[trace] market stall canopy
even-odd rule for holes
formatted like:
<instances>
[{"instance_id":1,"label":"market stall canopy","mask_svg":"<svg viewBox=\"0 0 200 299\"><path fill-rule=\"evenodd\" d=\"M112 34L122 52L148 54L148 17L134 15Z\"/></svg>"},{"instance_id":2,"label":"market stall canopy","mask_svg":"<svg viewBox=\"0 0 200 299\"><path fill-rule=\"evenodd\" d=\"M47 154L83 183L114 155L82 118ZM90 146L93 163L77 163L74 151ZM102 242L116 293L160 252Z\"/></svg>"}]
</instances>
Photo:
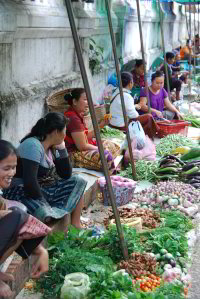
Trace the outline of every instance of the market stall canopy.
<instances>
[{"instance_id":1,"label":"market stall canopy","mask_svg":"<svg viewBox=\"0 0 200 299\"><path fill-rule=\"evenodd\" d=\"M200 4L200 1L196 0L188 0L190 1L186 0L175 0L173 1L183 5L193 5ZM164 1L160 0L162 1L160 2L166 2Z\"/></svg>"}]
</instances>

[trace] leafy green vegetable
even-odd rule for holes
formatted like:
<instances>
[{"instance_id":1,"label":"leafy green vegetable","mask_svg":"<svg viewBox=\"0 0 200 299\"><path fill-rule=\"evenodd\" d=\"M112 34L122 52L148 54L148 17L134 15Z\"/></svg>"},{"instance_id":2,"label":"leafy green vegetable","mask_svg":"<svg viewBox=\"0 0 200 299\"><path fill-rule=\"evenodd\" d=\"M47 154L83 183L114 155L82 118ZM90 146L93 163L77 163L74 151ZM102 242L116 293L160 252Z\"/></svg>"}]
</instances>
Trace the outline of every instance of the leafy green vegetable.
<instances>
[{"instance_id":1,"label":"leafy green vegetable","mask_svg":"<svg viewBox=\"0 0 200 299\"><path fill-rule=\"evenodd\" d=\"M195 144L192 140L186 137L179 134L171 134L161 139L159 144L156 145L156 151L157 155L162 156L172 153L170 152L178 147L185 146L194 146Z\"/></svg>"},{"instance_id":2,"label":"leafy green vegetable","mask_svg":"<svg viewBox=\"0 0 200 299\"><path fill-rule=\"evenodd\" d=\"M138 181L145 180L151 181L155 181L155 172L158 168L159 163L157 162L159 161L152 161L140 160L136 162L135 161L135 165L137 178ZM128 178L133 178L132 174L132 170L131 165L129 165L126 170L120 172L120 176L122 176Z\"/></svg>"},{"instance_id":3,"label":"leafy green vegetable","mask_svg":"<svg viewBox=\"0 0 200 299\"><path fill-rule=\"evenodd\" d=\"M105 126L102 130L101 128L101 138L117 138L123 140L125 136L123 132L119 130L106 126L106 128Z\"/></svg>"}]
</instances>

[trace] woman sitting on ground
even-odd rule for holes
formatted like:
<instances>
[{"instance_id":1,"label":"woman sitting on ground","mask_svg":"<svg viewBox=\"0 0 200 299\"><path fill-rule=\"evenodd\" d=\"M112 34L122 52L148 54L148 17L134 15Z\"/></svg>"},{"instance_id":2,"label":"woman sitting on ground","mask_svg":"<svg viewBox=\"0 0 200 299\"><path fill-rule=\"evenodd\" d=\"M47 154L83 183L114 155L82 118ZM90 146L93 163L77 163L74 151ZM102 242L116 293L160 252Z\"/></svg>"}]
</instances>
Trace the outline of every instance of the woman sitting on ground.
<instances>
[{"instance_id":1,"label":"woman sitting on ground","mask_svg":"<svg viewBox=\"0 0 200 299\"><path fill-rule=\"evenodd\" d=\"M153 118L151 114L147 114L139 116L139 112L135 111L141 109L140 104L134 104L134 101L132 95L131 97L131 92L133 85L133 77L131 73L127 72L122 72L121 75L122 84L123 88L123 92L125 104L126 111L129 122L133 120L138 120L141 124L144 130L145 134L149 136L149 138L152 138L156 136L156 132L158 131L158 127L154 121ZM111 120L110 121L110 126L113 128L118 129L124 131L126 130L124 120L123 114L119 89L117 89L113 95L110 107L110 112L112 116ZM148 108L147 111L145 112L148 112Z\"/></svg>"},{"instance_id":2,"label":"woman sitting on ground","mask_svg":"<svg viewBox=\"0 0 200 299\"><path fill-rule=\"evenodd\" d=\"M152 79L151 77L152 82L151 86L149 88L149 96L151 111L152 114L155 119L164 118L171 120L172 119L176 116L176 117L180 119L182 117L180 113L173 104L169 101L167 92L166 91L163 87L164 87L164 73L160 71L156 71L156 72L152 74ZM140 115L145 113L148 111L147 98L145 89L141 89L140 96L140 103L141 108L139 111ZM166 110L163 109L165 108Z\"/></svg>"},{"instance_id":3,"label":"woman sitting on ground","mask_svg":"<svg viewBox=\"0 0 200 299\"><path fill-rule=\"evenodd\" d=\"M13 180L12 186L4 191L4 197L8 199L14 199L24 204L27 208L28 212L44 222L48 222L52 219L59 219L63 217L67 214L71 213L71 223L77 228L81 228L80 218L83 205L83 195L87 182L77 175L72 175L72 169L64 141L66 130L67 120L62 113L51 112L39 120L28 135L23 138L18 149L19 157L16 174Z\"/></svg>"},{"instance_id":4,"label":"woman sitting on ground","mask_svg":"<svg viewBox=\"0 0 200 299\"><path fill-rule=\"evenodd\" d=\"M73 162L74 167L83 167L87 169L102 170L102 167L98 147L96 141L93 137L95 137L94 131L88 131L84 123L83 118L84 113L88 108L88 103L86 94L84 88L75 88L69 93L65 95L65 99L70 106L68 110L65 114L69 120L69 124L66 131L66 147L69 153L70 157ZM110 175L116 172L114 160L119 153L119 146L108 140L104 140L103 143L104 150L104 154L108 164ZM100 124L100 128L104 128L104 126L108 124L108 121L102 120Z\"/></svg>"},{"instance_id":5,"label":"woman sitting on ground","mask_svg":"<svg viewBox=\"0 0 200 299\"><path fill-rule=\"evenodd\" d=\"M23 258L25 259L32 254L38 257L38 259L32 270L32 278L39 278L40 275L48 271L48 253L40 243L43 239L51 230L51 229L37 219L16 207L7 209L7 201L0 197L0 232L1 236L0 241L0 265L15 251ZM0 140L0 189L8 188L16 171L17 160L16 151L12 144L4 140ZM14 296L14 292L12 292L9 286L4 282L15 280L12 275L0 272L0 298L9 298Z\"/></svg>"},{"instance_id":6,"label":"woman sitting on ground","mask_svg":"<svg viewBox=\"0 0 200 299\"><path fill-rule=\"evenodd\" d=\"M133 88L138 88L145 87L144 74L144 64L142 59L136 59L135 66L134 70L132 71L131 72L133 76Z\"/></svg>"},{"instance_id":7,"label":"woman sitting on ground","mask_svg":"<svg viewBox=\"0 0 200 299\"><path fill-rule=\"evenodd\" d=\"M178 79L178 75L176 71L175 73L173 70L173 65L175 61L175 54L171 52L167 52L166 54L167 70L168 74L170 91L172 91L174 88L176 91L176 99L177 101L180 100L180 93L182 84L182 80ZM160 67L160 71L161 71L165 74L164 87L166 91L167 89L167 76L165 66L165 64L164 64Z\"/></svg>"}]
</instances>

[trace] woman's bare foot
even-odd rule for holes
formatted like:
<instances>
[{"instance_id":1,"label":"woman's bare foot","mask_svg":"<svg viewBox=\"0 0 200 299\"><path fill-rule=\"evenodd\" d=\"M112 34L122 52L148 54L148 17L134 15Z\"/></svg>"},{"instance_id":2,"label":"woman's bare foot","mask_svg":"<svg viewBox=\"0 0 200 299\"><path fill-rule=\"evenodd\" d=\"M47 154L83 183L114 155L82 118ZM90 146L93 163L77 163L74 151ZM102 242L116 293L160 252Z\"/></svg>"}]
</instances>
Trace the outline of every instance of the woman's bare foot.
<instances>
[{"instance_id":1,"label":"woman's bare foot","mask_svg":"<svg viewBox=\"0 0 200 299\"><path fill-rule=\"evenodd\" d=\"M9 286L4 282L0 280L0 297L2 297L6 299L7 298L13 298L13 297L15 293L16 292L12 292Z\"/></svg>"}]
</instances>

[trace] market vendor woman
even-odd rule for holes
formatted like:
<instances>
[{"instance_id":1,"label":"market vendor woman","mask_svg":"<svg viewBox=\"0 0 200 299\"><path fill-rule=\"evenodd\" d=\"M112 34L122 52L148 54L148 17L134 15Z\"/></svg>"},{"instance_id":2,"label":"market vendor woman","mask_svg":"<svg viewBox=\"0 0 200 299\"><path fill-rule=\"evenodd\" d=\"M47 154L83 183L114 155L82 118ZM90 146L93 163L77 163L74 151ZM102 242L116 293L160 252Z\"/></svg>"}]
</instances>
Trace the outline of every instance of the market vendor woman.
<instances>
[{"instance_id":1,"label":"market vendor woman","mask_svg":"<svg viewBox=\"0 0 200 299\"><path fill-rule=\"evenodd\" d=\"M84 88L75 88L70 92L65 95L65 99L71 107L65 112L65 116L69 119L69 123L67 127L65 141L66 145L69 155L74 167L82 167L88 169L98 170L102 170L102 168L99 151L95 139L94 140L95 135L93 130L89 131L84 124L83 115L85 111L88 107L88 103L86 94ZM109 169L109 173L112 174L116 172L114 161L118 154L120 149L119 146L108 140L104 140L103 143L104 150L104 154L108 164ZM109 122L103 119L99 125L101 129Z\"/></svg>"},{"instance_id":2,"label":"market vendor woman","mask_svg":"<svg viewBox=\"0 0 200 299\"><path fill-rule=\"evenodd\" d=\"M72 169L64 141L66 129L68 121L62 113L54 112L50 112L44 117L39 119L29 134L23 138L18 149L19 157L15 176L10 188L4 190L4 197L7 199L12 199L22 202L27 208L29 213L46 223L53 219L60 219L71 212L71 224L77 228L81 228L80 218L82 209L84 203L83 196L87 183L84 179L77 175L72 175Z\"/></svg>"},{"instance_id":3,"label":"market vendor woman","mask_svg":"<svg viewBox=\"0 0 200 299\"><path fill-rule=\"evenodd\" d=\"M149 136L149 138L152 138L156 136L156 132L158 131L158 128L151 114L146 113L148 114L142 115L140 116L137 110L141 108L140 104L134 104L134 100L132 96L131 97L131 92L133 85L133 77L131 73L127 72L122 72L121 75L123 90L124 99L126 111L129 122L132 121L136 121L138 120L141 124L144 130L145 134ZM110 122L110 126L113 128L118 129L124 131L126 130L121 103L120 92L118 88L114 93L112 97L110 108L110 112L112 116L112 118Z\"/></svg>"},{"instance_id":4,"label":"market vendor woman","mask_svg":"<svg viewBox=\"0 0 200 299\"><path fill-rule=\"evenodd\" d=\"M160 71L156 71L156 72L152 74L152 78L151 79L152 83L150 87L149 88L149 96L151 111L152 116L156 119L163 118L165 118L169 120L176 118L180 119L182 117L180 113L173 104L169 101L167 92L164 88L164 73ZM144 114L148 112L147 98L145 89L141 89L140 96L140 101L139 103L141 107L142 108L138 111L140 115Z\"/></svg>"}]
</instances>

